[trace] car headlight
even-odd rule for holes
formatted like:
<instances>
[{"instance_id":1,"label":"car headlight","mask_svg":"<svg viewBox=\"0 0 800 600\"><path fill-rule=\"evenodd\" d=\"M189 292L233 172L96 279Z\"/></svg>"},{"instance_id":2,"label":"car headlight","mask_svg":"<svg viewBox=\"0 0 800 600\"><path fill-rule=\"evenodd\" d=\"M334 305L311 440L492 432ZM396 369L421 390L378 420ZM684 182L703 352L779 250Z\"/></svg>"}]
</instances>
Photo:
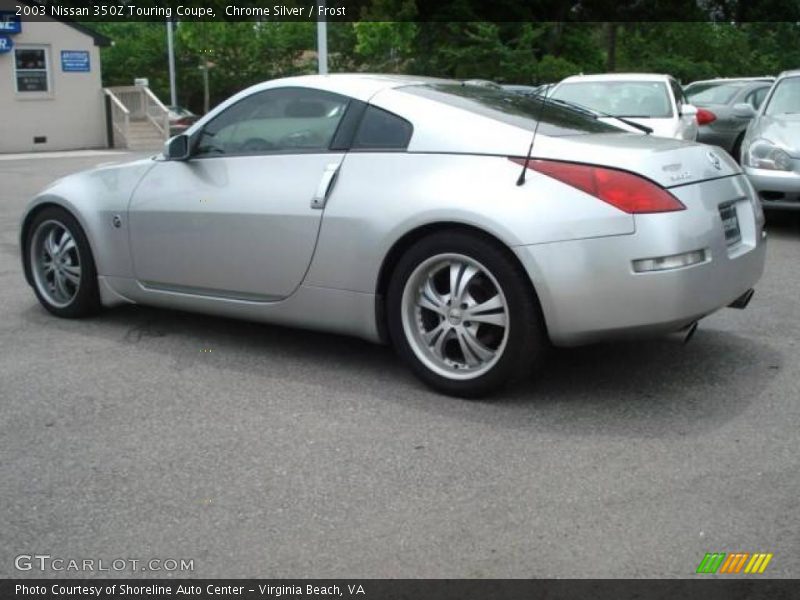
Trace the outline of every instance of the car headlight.
<instances>
[{"instance_id":1,"label":"car headlight","mask_svg":"<svg viewBox=\"0 0 800 600\"><path fill-rule=\"evenodd\" d=\"M746 166L763 169L785 171L792 171L792 159L785 151L778 147L770 141L765 139L759 139L752 142L745 151L743 156Z\"/></svg>"}]
</instances>

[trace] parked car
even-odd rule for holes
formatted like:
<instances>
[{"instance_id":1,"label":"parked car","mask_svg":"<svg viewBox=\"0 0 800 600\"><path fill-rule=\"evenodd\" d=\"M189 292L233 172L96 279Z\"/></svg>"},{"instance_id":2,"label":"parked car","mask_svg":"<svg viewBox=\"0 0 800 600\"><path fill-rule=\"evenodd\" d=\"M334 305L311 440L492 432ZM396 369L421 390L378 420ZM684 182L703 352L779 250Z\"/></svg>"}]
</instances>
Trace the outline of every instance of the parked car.
<instances>
[{"instance_id":1,"label":"parked car","mask_svg":"<svg viewBox=\"0 0 800 600\"><path fill-rule=\"evenodd\" d=\"M769 80L730 80L687 96L689 101L698 108L697 119L699 128L697 140L704 143L720 146L738 160L742 141L746 129L752 117L734 110L735 105L747 103L757 112L772 84Z\"/></svg>"},{"instance_id":2,"label":"parked car","mask_svg":"<svg viewBox=\"0 0 800 600\"><path fill-rule=\"evenodd\" d=\"M739 104L734 107L743 118L749 116L754 117L747 130L741 147L741 160L745 171L756 190L765 208L789 210L800 210L800 70L783 72L774 83L757 114L748 103Z\"/></svg>"},{"instance_id":3,"label":"parked car","mask_svg":"<svg viewBox=\"0 0 800 600\"><path fill-rule=\"evenodd\" d=\"M549 97L568 102L608 115L624 118L652 129L653 135L695 141L698 129L696 108L688 103L678 82L673 78L667 75L631 73L626 74L579 75L566 78L555 86ZM608 119L609 123L632 130L629 126L614 119Z\"/></svg>"},{"instance_id":4,"label":"parked car","mask_svg":"<svg viewBox=\"0 0 800 600\"><path fill-rule=\"evenodd\" d=\"M185 108L180 106L168 106L168 114L170 130L170 135L173 136L184 132L200 118L197 115Z\"/></svg>"},{"instance_id":5,"label":"parked car","mask_svg":"<svg viewBox=\"0 0 800 600\"><path fill-rule=\"evenodd\" d=\"M693 95L714 87L734 82L763 82L772 83L775 78L771 76L764 76L762 77L721 78L716 78L708 80L700 80L692 82L683 87L684 93L691 103Z\"/></svg>"},{"instance_id":6,"label":"parked car","mask_svg":"<svg viewBox=\"0 0 800 600\"><path fill-rule=\"evenodd\" d=\"M365 75L330 75L281 79L252 86L222 103L183 134L168 140L163 155L66 176L42 191L27 207L20 227L24 274L42 305L55 316L73 318L95 313L102 306L136 303L326 330L393 344L415 373L438 391L461 396L480 396L531 372L550 343L564 347L620 337L691 333L697 321L723 306L745 306L764 266L763 215L746 179L732 158L702 145L625 132L584 112L491 88L413 77Z\"/></svg>"}]
</instances>

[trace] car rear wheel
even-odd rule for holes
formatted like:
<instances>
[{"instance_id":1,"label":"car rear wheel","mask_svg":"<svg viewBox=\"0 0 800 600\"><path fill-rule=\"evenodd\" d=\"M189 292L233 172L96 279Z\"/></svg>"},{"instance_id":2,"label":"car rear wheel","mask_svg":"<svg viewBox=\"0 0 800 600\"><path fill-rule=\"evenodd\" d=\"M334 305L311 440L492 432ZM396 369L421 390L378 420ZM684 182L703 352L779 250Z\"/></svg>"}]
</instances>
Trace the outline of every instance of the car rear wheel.
<instances>
[{"instance_id":1,"label":"car rear wheel","mask_svg":"<svg viewBox=\"0 0 800 600\"><path fill-rule=\"evenodd\" d=\"M530 372L540 360L547 343L540 311L527 277L511 257L494 243L480 236L462 232L448 232L428 237L415 244L399 261L389 286L387 304L390 334L398 351L422 380L439 392L462 397L481 397Z\"/></svg>"},{"instance_id":2,"label":"car rear wheel","mask_svg":"<svg viewBox=\"0 0 800 600\"><path fill-rule=\"evenodd\" d=\"M49 312L60 317L71 318L83 317L98 312L100 304L95 265L85 234L76 219L64 209L53 207L41 211L31 223L26 240L25 256L35 293L39 301Z\"/></svg>"}]
</instances>

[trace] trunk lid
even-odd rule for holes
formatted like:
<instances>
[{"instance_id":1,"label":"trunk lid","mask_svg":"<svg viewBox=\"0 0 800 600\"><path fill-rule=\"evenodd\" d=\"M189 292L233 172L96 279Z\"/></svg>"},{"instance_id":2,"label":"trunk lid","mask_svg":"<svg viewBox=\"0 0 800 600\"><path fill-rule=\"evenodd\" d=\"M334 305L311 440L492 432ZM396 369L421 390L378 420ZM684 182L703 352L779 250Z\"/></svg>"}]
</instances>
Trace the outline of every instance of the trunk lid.
<instances>
[{"instance_id":1,"label":"trunk lid","mask_svg":"<svg viewBox=\"0 0 800 600\"><path fill-rule=\"evenodd\" d=\"M737 175L742 172L738 164L726 153L704 144L639 134L606 133L555 138L551 137L538 137L533 152L534 157L591 164L629 171L643 176L666 188L690 184L723 177Z\"/></svg>"}]
</instances>

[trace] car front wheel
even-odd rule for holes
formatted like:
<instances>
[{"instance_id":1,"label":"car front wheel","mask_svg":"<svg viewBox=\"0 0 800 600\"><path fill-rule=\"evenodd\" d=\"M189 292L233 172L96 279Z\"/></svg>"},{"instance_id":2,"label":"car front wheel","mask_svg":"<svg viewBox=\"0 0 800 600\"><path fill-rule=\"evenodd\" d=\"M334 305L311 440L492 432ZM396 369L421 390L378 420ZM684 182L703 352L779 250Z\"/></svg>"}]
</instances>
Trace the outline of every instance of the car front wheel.
<instances>
[{"instance_id":1,"label":"car front wheel","mask_svg":"<svg viewBox=\"0 0 800 600\"><path fill-rule=\"evenodd\" d=\"M96 271L90 247L83 231L76 219L65 210L55 207L49 207L37 214L30 226L26 240L25 257L36 295L42 305L50 312L60 317L73 318L86 316L99 311L100 305Z\"/></svg>"},{"instance_id":2,"label":"car front wheel","mask_svg":"<svg viewBox=\"0 0 800 600\"><path fill-rule=\"evenodd\" d=\"M461 397L478 397L483 396L528 373L540 360L547 342L540 311L527 276L503 248L481 236L458 231L442 233L423 239L411 248L398 263L389 287L387 305L391 337L399 352L421 379L440 392Z\"/></svg>"}]
</instances>

